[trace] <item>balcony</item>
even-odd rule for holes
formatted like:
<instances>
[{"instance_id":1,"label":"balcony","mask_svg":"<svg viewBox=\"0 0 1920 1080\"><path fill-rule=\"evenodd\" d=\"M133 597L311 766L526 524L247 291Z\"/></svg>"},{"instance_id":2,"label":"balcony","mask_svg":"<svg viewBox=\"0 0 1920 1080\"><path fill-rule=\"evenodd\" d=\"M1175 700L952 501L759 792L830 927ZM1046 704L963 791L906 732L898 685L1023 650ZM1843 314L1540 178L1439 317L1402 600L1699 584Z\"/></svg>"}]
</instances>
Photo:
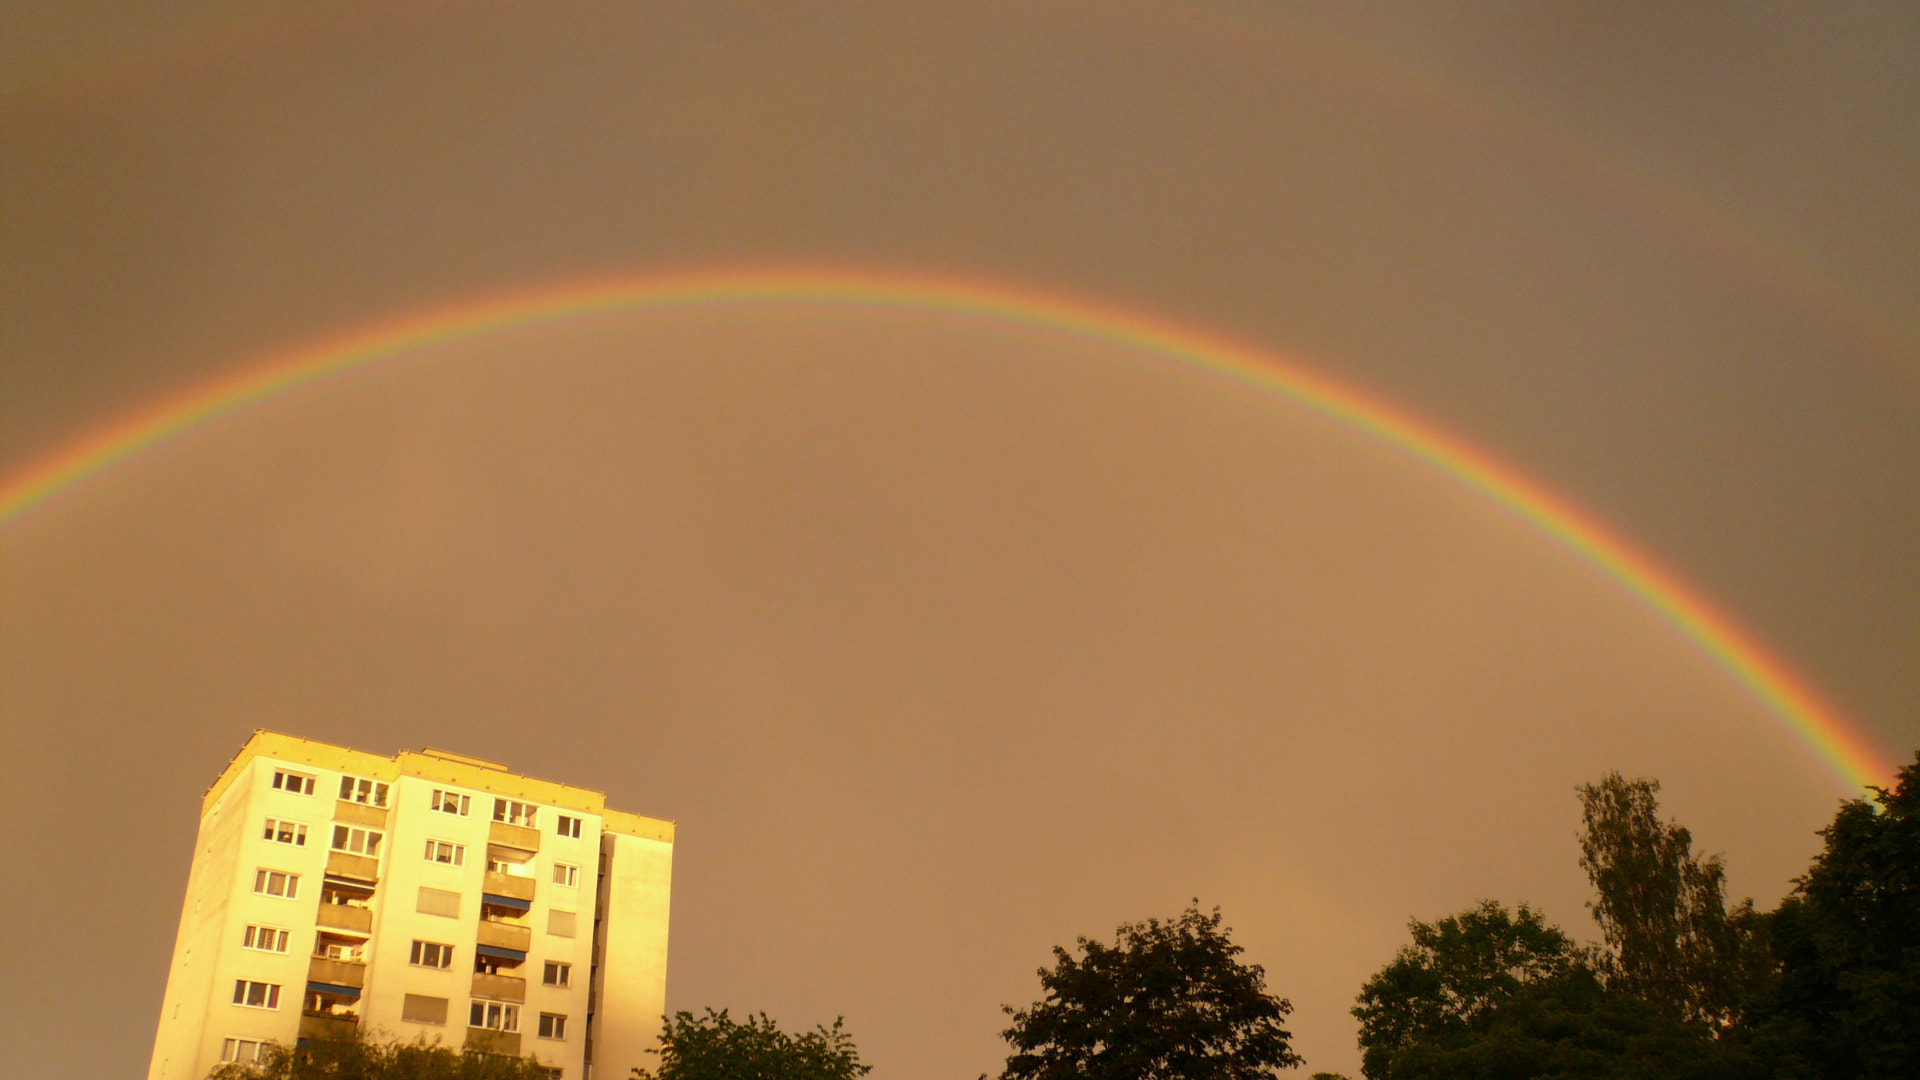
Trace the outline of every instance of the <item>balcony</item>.
<instances>
[{"instance_id":1,"label":"balcony","mask_svg":"<svg viewBox=\"0 0 1920 1080\"><path fill-rule=\"evenodd\" d=\"M323 957L312 957L310 961L308 978L310 982L361 989L364 985L366 965L362 962L350 962L334 960Z\"/></svg>"},{"instance_id":2,"label":"balcony","mask_svg":"<svg viewBox=\"0 0 1920 1080\"><path fill-rule=\"evenodd\" d=\"M529 951L531 939L531 928L510 923L482 920L478 923L477 944L509 949L523 953Z\"/></svg>"},{"instance_id":3,"label":"balcony","mask_svg":"<svg viewBox=\"0 0 1920 1080\"><path fill-rule=\"evenodd\" d=\"M484 1053L516 1057L520 1055L520 1034L516 1032L504 1032L483 1028L469 1027L464 1049Z\"/></svg>"},{"instance_id":4,"label":"balcony","mask_svg":"<svg viewBox=\"0 0 1920 1080\"><path fill-rule=\"evenodd\" d=\"M345 800L336 801L334 821L346 824L384 828L387 820L387 809Z\"/></svg>"},{"instance_id":5,"label":"balcony","mask_svg":"<svg viewBox=\"0 0 1920 1080\"><path fill-rule=\"evenodd\" d=\"M335 850L329 852L325 873L329 876L338 877L356 881L377 882L379 862L376 858Z\"/></svg>"},{"instance_id":6,"label":"balcony","mask_svg":"<svg viewBox=\"0 0 1920 1080\"><path fill-rule=\"evenodd\" d=\"M498 821L490 822L489 843L527 852L538 852L540 834L537 829L529 828Z\"/></svg>"},{"instance_id":7,"label":"balcony","mask_svg":"<svg viewBox=\"0 0 1920 1080\"><path fill-rule=\"evenodd\" d=\"M358 1017L350 1014L302 1012L297 1034L299 1040L320 1039L341 1039L352 1038L357 1030Z\"/></svg>"},{"instance_id":8,"label":"balcony","mask_svg":"<svg viewBox=\"0 0 1920 1080\"><path fill-rule=\"evenodd\" d=\"M525 979L517 977L476 972L473 976L471 991L472 997L517 1003L523 1003L525 999Z\"/></svg>"},{"instance_id":9,"label":"balcony","mask_svg":"<svg viewBox=\"0 0 1920 1080\"><path fill-rule=\"evenodd\" d=\"M372 912L371 908L348 905L322 903L319 907L315 922L318 927L366 935L371 934Z\"/></svg>"},{"instance_id":10,"label":"balcony","mask_svg":"<svg viewBox=\"0 0 1920 1080\"><path fill-rule=\"evenodd\" d=\"M531 902L534 898L536 889L536 878L502 873L490 870L485 873L483 881L483 892L490 894Z\"/></svg>"}]
</instances>

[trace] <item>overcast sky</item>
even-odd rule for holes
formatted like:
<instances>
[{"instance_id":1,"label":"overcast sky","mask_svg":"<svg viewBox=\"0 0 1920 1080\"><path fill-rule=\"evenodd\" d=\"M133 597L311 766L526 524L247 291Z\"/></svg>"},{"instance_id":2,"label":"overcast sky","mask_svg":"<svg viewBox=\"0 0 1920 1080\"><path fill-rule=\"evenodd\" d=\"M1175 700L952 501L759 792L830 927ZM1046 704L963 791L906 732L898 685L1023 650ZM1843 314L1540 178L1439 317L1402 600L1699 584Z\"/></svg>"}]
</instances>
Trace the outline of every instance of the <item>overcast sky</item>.
<instances>
[{"instance_id":1,"label":"overcast sky","mask_svg":"<svg viewBox=\"0 0 1920 1080\"><path fill-rule=\"evenodd\" d=\"M1417 918L1524 898L1588 936L1572 786L1612 768L1662 778L1667 806L1764 906L1783 894L1845 790L1760 702L1621 585L1443 473L1355 430L1123 347L945 311L746 303L570 320L438 346L218 419L0 527L0 737L20 835L52 839L13 900L1 1029L31 1075L124 1077L146 1066L202 791L256 726L388 753L433 744L607 792L612 805L679 821L669 1005L765 1010L794 1026L845 1015L878 1080L967 1077L999 1067L999 1004L1031 1001L1051 944L1215 902L1294 1013L1308 1068L1358 1072L1347 1007ZM1454 432L1592 512L1771 646L1897 762L1920 737L1920 17L1910 5L1039 4L1021 5L509 5L0 4L0 477L146 404L330 335L452 302L609 274L776 263L944 273L1073 295L1284 351Z\"/></svg>"}]
</instances>

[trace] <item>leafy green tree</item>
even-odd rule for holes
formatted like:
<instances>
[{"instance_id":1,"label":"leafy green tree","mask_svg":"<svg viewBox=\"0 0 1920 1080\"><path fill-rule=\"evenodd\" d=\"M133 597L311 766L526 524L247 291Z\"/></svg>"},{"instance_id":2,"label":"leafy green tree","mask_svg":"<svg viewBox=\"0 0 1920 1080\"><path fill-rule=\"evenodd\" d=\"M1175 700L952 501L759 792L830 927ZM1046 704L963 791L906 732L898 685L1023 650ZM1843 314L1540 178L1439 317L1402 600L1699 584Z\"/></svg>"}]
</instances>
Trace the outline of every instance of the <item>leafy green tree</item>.
<instances>
[{"instance_id":1,"label":"leafy green tree","mask_svg":"<svg viewBox=\"0 0 1920 1080\"><path fill-rule=\"evenodd\" d=\"M1113 946L1083 937L1077 940L1079 956L1056 946L1054 967L1038 970L1045 998L1024 1010L1004 1009L1013 1022L1002 1034L1013 1049L1000 1080L1265 1080L1301 1063L1282 1024L1292 1005L1266 992L1264 969L1236 959L1245 950L1230 940L1218 908L1204 915L1196 903L1173 920L1120 925Z\"/></svg>"},{"instance_id":2,"label":"leafy green tree","mask_svg":"<svg viewBox=\"0 0 1920 1080\"><path fill-rule=\"evenodd\" d=\"M1920 752L1912 764L1900 769L1893 789L1872 788L1872 799L1844 803L1823 833L1825 848L1770 920L1773 952L1779 962L1779 977L1770 1000L1757 1012L1755 1047L1782 1060L1782 1075L1830 1080L1888 1080L1920 1076Z\"/></svg>"},{"instance_id":3,"label":"leafy green tree","mask_svg":"<svg viewBox=\"0 0 1920 1080\"><path fill-rule=\"evenodd\" d=\"M1359 1020L1364 1075L1375 1080L1397 1075L1392 1062L1420 1044L1458 1044L1482 1028L1484 1016L1516 998L1526 988L1588 968L1588 952L1522 902L1513 914L1495 901L1485 900L1474 908L1431 924L1410 921L1411 944L1363 986L1353 1013Z\"/></svg>"},{"instance_id":4,"label":"leafy green tree","mask_svg":"<svg viewBox=\"0 0 1920 1080\"><path fill-rule=\"evenodd\" d=\"M258 1063L227 1063L210 1072L208 1080L543 1080L549 1073L535 1060L520 1057L461 1053L438 1044L377 1042L356 1034L345 1036L328 1036L309 1040L303 1045L267 1044Z\"/></svg>"},{"instance_id":5,"label":"leafy green tree","mask_svg":"<svg viewBox=\"0 0 1920 1080\"><path fill-rule=\"evenodd\" d=\"M1596 898L1590 905L1607 946L1599 961L1610 988L1630 992L1687 1020L1723 1027L1736 1021L1745 1002L1755 994L1768 971L1760 920L1747 900L1730 913L1726 907L1724 865L1716 855L1698 859L1692 852L1690 832L1674 822L1661 822L1657 799L1658 781L1646 778L1628 780L1611 771L1597 784L1578 787L1584 816L1580 863L1594 885Z\"/></svg>"},{"instance_id":6,"label":"leafy green tree","mask_svg":"<svg viewBox=\"0 0 1920 1080\"><path fill-rule=\"evenodd\" d=\"M830 1028L818 1025L814 1031L791 1034L782 1031L766 1014L748 1015L744 1021L734 1021L725 1009L716 1012L709 1007L702 1018L684 1010L665 1020L659 1049L660 1065L657 1074L635 1066L631 1073L633 1080L855 1080L872 1069L860 1062L855 1044L838 1017Z\"/></svg>"}]
</instances>

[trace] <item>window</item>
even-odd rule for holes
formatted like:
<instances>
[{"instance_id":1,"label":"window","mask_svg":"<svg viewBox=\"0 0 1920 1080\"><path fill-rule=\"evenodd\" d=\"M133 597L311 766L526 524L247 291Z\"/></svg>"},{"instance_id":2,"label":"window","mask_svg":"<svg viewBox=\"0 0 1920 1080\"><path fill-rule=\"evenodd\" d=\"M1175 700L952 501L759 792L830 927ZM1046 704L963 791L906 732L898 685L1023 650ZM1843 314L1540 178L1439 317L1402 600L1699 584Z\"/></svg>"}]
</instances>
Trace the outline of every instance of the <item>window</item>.
<instances>
[{"instance_id":1,"label":"window","mask_svg":"<svg viewBox=\"0 0 1920 1080\"><path fill-rule=\"evenodd\" d=\"M534 877L534 871L530 861L515 861L490 852L487 861L487 868L489 872L509 875L519 877Z\"/></svg>"},{"instance_id":2,"label":"window","mask_svg":"<svg viewBox=\"0 0 1920 1080\"><path fill-rule=\"evenodd\" d=\"M266 818L263 834L264 840L296 846L304 846L307 838L307 826L303 824L274 818Z\"/></svg>"},{"instance_id":3,"label":"window","mask_svg":"<svg viewBox=\"0 0 1920 1080\"><path fill-rule=\"evenodd\" d=\"M448 1012L448 999L414 994L404 994L401 1019L408 1021L442 1025L446 1023Z\"/></svg>"},{"instance_id":4,"label":"window","mask_svg":"<svg viewBox=\"0 0 1920 1080\"><path fill-rule=\"evenodd\" d=\"M260 894L291 899L297 898L298 875L264 869L257 869L254 891Z\"/></svg>"},{"instance_id":5,"label":"window","mask_svg":"<svg viewBox=\"0 0 1920 1080\"><path fill-rule=\"evenodd\" d=\"M560 863L555 863L553 867L553 880L555 884L565 886L577 886L578 866Z\"/></svg>"},{"instance_id":6,"label":"window","mask_svg":"<svg viewBox=\"0 0 1920 1080\"><path fill-rule=\"evenodd\" d=\"M294 794L311 795L314 789L315 776L280 770L275 770L272 785L274 789L287 791Z\"/></svg>"},{"instance_id":7,"label":"window","mask_svg":"<svg viewBox=\"0 0 1920 1080\"><path fill-rule=\"evenodd\" d=\"M341 781L339 799L379 807L386 807L389 788L387 783L344 775Z\"/></svg>"},{"instance_id":8,"label":"window","mask_svg":"<svg viewBox=\"0 0 1920 1080\"><path fill-rule=\"evenodd\" d=\"M470 796L436 789L432 793L431 809L467 817L470 807Z\"/></svg>"},{"instance_id":9,"label":"window","mask_svg":"<svg viewBox=\"0 0 1920 1080\"><path fill-rule=\"evenodd\" d=\"M419 890L417 910L422 913L459 918L460 894L422 886Z\"/></svg>"},{"instance_id":10,"label":"window","mask_svg":"<svg viewBox=\"0 0 1920 1080\"><path fill-rule=\"evenodd\" d=\"M258 1040L235 1038L225 1038L220 1061L250 1064L261 1062L267 1043Z\"/></svg>"},{"instance_id":11,"label":"window","mask_svg":"<svg viewBox=\"0 0 1920 1080\"><path fill-rule=\"evenodd\" d=\"M470 1026L506 1032L514 1032L518 1030L518 1006L497 1002L476 1000L471 1003L470 1016Z\"/></svg>"},{"instance_id":12,"label":"window","mask_svg":"<svg viewBox=\"0 0 1920 1080\"><path fill-rule=\"evenodd\" d=\"M544 966L544 985L552 987L565 988L570 985L570 964L566 963L547 961Z\"/></svg>"},{"instance_id":13,"label":"window","mask_svg":"<svg viewBox=\"0 0 1920 1080\"><path fill-rule=\"evenodd\" d=\"M377 858L383 833L372 830L336 824L334 828L333 849Z\"/></svg>"},{"instance_id":14,"label":"window","mask_svg":"<svg viewBox=\"0 0 1920 1080\"><path fill-rule=\"evenodd\" d=\"M453 949L451 945L414 940L412 944L410 963L417 966L436 968L449 968L452 963Z\"/></svg>"},{"instance_id":15,"label":"window","mask_svg":"<svg viewBox=\"0 0 1920 1080\"><path fill-rule=\"evenodd\" d=\"M464 855L464 846L430 839L426 841L425 856L427 860L458 866L463 865Z\"/></svg>"},{"instance_id":16,"label":"window","mask_svg":"<svg viewBox=\"0 0 1920 1080\"><path fill-rule=\"evenodd\" d=\"M565 1040L566 1016L559 1014L542 1013L539 1018L538 1031L538 1037L559 1040Z\"/></svg>"},{"instance_id":17,"label":"window","mask_svg":"<svg viewBox=\"0 0 1920 1080\"><path fill-rule=\"evenodd\" d=\"M530 828L535 827L537 807L532 804L495 798L492 820Z\"/></svg>"},{"instance_id":18,"label":"window","mask_svg":"<svg viewBox=\"0 0 1920 1080\"><path fill-rule=\"evenodd\" d=\"M284 953L288 950L289 930L253 925L247 925L244 932L243 943L245 948Z\"/></svg>"},{"instance_id":19,"label":"window","mask_svg":"<svg viewBox=\"0 0 1920 1080\"><path fill-rule=\"evenodd\" d=\"M560 837L579 838L581 834L581 818L563 815L557 815L557 832Z\"/></svg>"},{"instance_id":20,"label":"window","mask_svg":"<svg viewBox=\"0 0 1920 1080\"><path fill-rule=\"evenodd\" d=\"M281 985L244 980L236 980L233 1004L270 1009L277 1009L281 990Z\"/></svg>"},{"instance_id":21,"label":"window","mask_svg":"<svg viewBox=\"0 0 1920 1080\"><path fill-rule=\"evenodd\" d=\"M576 916L575 912L552 910L549 914L549 922L548 933L554 936L571 938L575 936Z\"/></svg>"}]
</instances>

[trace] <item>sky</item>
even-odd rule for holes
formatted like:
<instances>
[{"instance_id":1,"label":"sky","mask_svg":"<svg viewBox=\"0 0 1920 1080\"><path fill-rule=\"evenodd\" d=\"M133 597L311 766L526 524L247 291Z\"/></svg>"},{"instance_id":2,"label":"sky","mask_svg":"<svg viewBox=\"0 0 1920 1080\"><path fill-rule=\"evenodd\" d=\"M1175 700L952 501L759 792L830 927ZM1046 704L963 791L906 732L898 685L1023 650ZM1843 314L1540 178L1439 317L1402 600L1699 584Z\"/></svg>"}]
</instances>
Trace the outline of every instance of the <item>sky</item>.
<instances>
[{"instance_id":1,"label":"sky","mask_svg":"<svg viewBox=\"0 0 1920 1080\"><path fill-rule=\"evenodd\" d=\"M1352 995L1405 941L1406 920L1524 899L1589 938L1573 788L1612 769L1661 779L1664 805L1763 907L1780 899L1850 785L1763 699L1621 579L1406 445L1145 343L947 304L737 294L708 304L632 304L451 335L213 417L0 520L0 756L20 835L58 839L17 866L0 1024L26 1075L126 1077L147 1062L203 790L253 729L267 728L384 753L436 745L607 793L610 805L678 822L668 1006L766 1011L793 1027L845 1017L878 1080L976 1076L999 1068L1001 1005L1032 1002L1051 946L1214 903L1282 996L1307 1067L1357 1073ZM1885 764L1912 760L1920 726L1920 17L1911 6L1037 3L1029 5L3 4L0 22L0 489L158 404L375 327L609 279L836 271L874 283L938 279L1096 307L1325 375L1525 475L1685 583L1819 693Z\"/></svg>"}]
</instances>

